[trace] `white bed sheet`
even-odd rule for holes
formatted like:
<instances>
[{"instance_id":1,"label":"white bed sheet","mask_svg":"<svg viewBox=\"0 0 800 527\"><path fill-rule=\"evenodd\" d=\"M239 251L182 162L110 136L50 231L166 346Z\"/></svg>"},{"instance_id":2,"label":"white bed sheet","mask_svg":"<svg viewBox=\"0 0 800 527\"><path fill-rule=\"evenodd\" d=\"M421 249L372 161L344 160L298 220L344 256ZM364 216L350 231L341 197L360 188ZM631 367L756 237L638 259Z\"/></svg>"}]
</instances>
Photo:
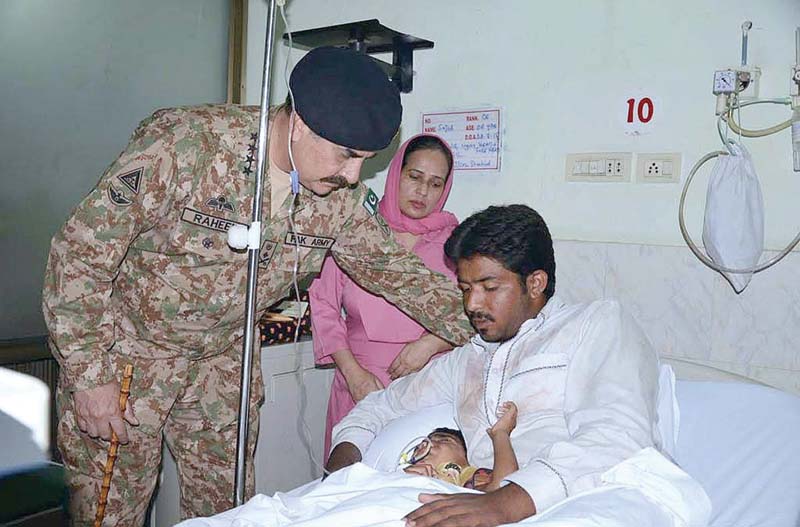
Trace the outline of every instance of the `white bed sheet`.
<instances>
[{"instance_id":1,"label":"white bed sheet","mask_svg":"<svg viewBox=\"0 0 800 527\"><path fill-rule=\"evenodd\" d=\"M676 389L680 412L680 430L676 458L681 467L702 484L712 502L711 527L800 527L800 397L760 385L730 382L678 381Z\"/></svg>"},{"instance_id":2,"label":"white bed sheet","mask_svg":"<svg viewBox=\"0 0 800 527\"><path fill-rule=\"evenodd\" d=\"M272 497L258 495L244 505L211 518L187 520L178 527L325 527L332 525L346 527L400 527L404 525L403 517L420 506L418 496L420 492L443 493L465 492L465 489L430 478L397 472L382 472L360 463L337 472L322 482L314 482L286 494L278 493ZM646 449L606 472L599 487L584 493L578 494L535 516L516 524L543 527L671 527L705 526L710 512L710 504L701 487L686 474L653 449Z\"/></svg>"},{"instance_id":3,"label":"white bed sheet","mask_svg":"<svg viewBox=\"0 0 800 527\"><path fill-rule=\"evenodd\" d=\"M551 527L562 526L683 525L721 527L800 527L800 397L762 386L742 383L698 381L677 381L676 393L681 414L675 460L694 480L683 481L676 487L685 489L681 495L670 495L663 483L683 472L677 469L670 477L669 464L658 455L654 467L646 468L641 458L623 463L606 474L606 485L589 493L572 498L523 523ZM349 477L354 489L336 478L346 477L350 472L337 473L320 486L315 481L286 494L279 493L273 498L259 495L243 507L206 519L197 519L182 523L181 527L257 526L296 525L306 527L321 525L403 525L398 519L418 506L416 495L420 492L464 491L439 481L376 471L360 464L358 471ZM452 410L442 406L424 415L409 416L401 423L391 423L381 435L380 447L365 453L365 462L390 470L396 463L396 455L414 436L427 433L435 426L452 426ZM301 503L310 517L288 516L282 519L276 511ZM703 520L704 506L710 507L708 523ZM613 479L621 475L628 478L621 485ZM701 485L710 499L708 503L695 481ZM646 484L642 474L649 474L655 478ZM321 495L325 496L320 505L313 502ZM633 475L624 476L628 468L634 468Z\"/></svg>"}]
</instances>

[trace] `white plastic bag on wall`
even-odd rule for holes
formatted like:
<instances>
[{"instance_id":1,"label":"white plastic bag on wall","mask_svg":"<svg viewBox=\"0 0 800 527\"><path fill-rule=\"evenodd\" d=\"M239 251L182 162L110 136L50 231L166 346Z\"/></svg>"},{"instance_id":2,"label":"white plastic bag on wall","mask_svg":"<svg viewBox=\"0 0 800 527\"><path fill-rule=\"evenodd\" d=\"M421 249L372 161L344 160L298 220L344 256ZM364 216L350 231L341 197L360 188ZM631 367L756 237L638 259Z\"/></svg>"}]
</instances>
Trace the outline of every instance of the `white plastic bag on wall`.
<instances>
[{"instance_id":1,"label":"white plastic bag on wall","mask_svg":"<svg viewBox=\"0 0 800 527\"><path fill-rule=\"evenodd\" d=\"M703 235L703 240L707 254L714 262L723 267L735 269L745 269L757 266L764 248L764 209L761 189L750 154L741 144L731 144L732 155L720 155L712 171L707 191ZM752 277L752 273L722 273L737 293L741 293L748 285Z\"/></svg>"}]
</instances>

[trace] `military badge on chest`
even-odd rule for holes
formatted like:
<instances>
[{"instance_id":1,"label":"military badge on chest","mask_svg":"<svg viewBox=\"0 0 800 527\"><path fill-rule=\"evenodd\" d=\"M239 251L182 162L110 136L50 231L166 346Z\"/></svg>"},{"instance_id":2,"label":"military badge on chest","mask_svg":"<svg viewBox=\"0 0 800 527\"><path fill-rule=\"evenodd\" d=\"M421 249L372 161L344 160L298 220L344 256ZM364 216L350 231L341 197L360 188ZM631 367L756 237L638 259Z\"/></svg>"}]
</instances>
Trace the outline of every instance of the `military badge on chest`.
<instances>
[{"instance_id":1,"label":"military badge on chest","mask_svg":"<svg viewBox=\"0 0 800 527\"><path fill-rule=\"evenodd\" d=\"M223 195L218 197L212 198L206 201L205 204L211 208L218 211L227 211L231 213L235 213L235 209L232 203L230 203Z\"/></svg>"},{"instance_id":2,"label":"military badge on chest","mask_svg":"<svg viewBox=\"0 0 800 527\"><path fill-rule=\"evenodd\" d=\"M181 220L195 225L219 232L227 232L233 224L243 225L244 224L218 215L220 213L235 213L235 206L224 196L217 196L209 199L204 202L205 206L218 214L210 214L187 207L184 207ZM207 249L213 246L213 240L206 238L203 244Z\"/></svg>"}]
</instances>

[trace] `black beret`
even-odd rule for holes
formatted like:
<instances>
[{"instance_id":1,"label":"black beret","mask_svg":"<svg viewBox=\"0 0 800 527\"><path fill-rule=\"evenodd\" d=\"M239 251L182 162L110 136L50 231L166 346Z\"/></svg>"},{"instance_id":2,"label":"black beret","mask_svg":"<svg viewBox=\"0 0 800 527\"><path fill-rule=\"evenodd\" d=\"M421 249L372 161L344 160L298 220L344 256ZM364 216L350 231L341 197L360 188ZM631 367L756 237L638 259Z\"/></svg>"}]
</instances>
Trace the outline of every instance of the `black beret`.
<instances>
[{"instance_id":1,"label":"black beret","mask_svg":"<svg viewBox=\"0 0 800 527\"><path fill-rule=\"evenodd\" d=\"M289 82L293 93L295 111L314 132L337 145L364 151L377 151L387 147L398 130L402 115L402 109L399 92L383 70L366 55L346 48L320 47L309 51L295 66Z\"/></svg>"}]
</instances>

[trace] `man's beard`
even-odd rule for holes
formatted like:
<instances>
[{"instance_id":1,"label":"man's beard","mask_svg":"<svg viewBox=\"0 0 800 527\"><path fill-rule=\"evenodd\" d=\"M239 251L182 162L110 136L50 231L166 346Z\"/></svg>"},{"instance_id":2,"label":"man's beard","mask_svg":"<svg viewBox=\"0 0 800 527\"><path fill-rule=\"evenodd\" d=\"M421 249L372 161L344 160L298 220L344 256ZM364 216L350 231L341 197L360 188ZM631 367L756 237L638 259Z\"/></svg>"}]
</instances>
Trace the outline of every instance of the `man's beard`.
<instances>
[{"instance_id":1,"label":"man's beard","mask_svg":"<svg viewBox=\"0 0 800 527\"><path fill-rule=\"evenodd\" d=\"M478 324L482 322L495 322L494 318L485 313L477 312L475 313L469 313L468 317L472 325L478 332L482 338L488 342L493 342L505 339L496 339L488 338L481 329L478 329Z\"/></svg>"}]
</instances>

